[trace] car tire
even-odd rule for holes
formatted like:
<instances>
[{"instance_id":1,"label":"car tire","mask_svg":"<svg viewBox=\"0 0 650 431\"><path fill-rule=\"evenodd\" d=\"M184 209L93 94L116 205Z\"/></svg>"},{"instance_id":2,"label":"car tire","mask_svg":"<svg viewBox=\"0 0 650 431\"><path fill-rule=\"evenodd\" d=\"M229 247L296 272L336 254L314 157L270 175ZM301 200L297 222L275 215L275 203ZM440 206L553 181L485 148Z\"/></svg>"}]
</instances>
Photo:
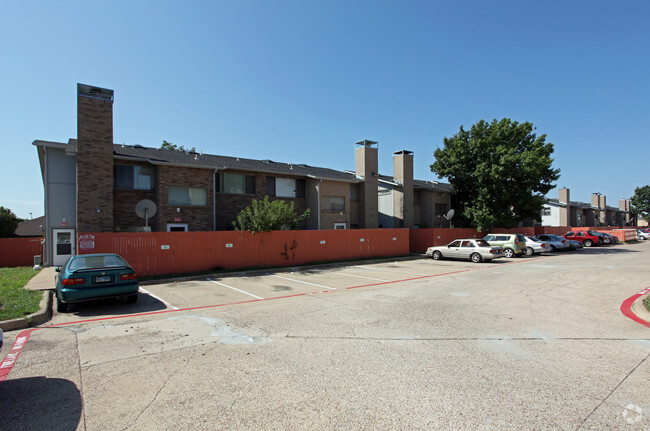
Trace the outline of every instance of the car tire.
<instances>
[{"instance_id":1,"label":"car tire","mask_svg":"<svg viewBox=\"0 0 650 431\"><path fill-rule=\"evenodd\" d=\"M481 256L479 253L472 253L470 256L470 260L475 263L478 263L482 261L482 257Z\"/></svg>"},{"instance_id":2,"label":"car tire","mask_svg":"<svg viewBox=\"0 0 650 431\"><path fill-rule=\"evenodd\" d=\"M515 255L515 251L509 248L505 248L507 249L504 249L504 257L509 258L513 258Z\"/></svg>"},{"instance_id":3,"label":"car tire","mask_svg":"<svg viewBox=\"0 0 650 431\"><path fill-rule=\"evenodd\" d=\"M527 247L525 252L526 256L530 256L534 255L534 251L532 247Z\"/></svg>"},{"instance_id":4,"label":"car tire","mask_svg":"<svg viewBox=\"0 0 650 431\"><path fill-rule=\"evenodd\" d=\"M136 303L138 299L138 294L136 293L135 295L131 295L126 297L126 303L131 304Z\"/></svg>"},{"instance_id":5,"label":"car tire","mask_svg":"<svg viewBox=\"0 0 650 431\"><path fill-rule=\"evenodd\" d=\"M58 296L57 294L56 299L56 308L57 312L62 313L67 312L68 310L68 304L62 302Z\"/></svg>"},{"instance_id":6,"label":"car tire","mask_svg":"<svg viewBox=\"0 0 650 431\"><path fill-rule=\"evenodd\" d=\"M591 247L593 245L593 241L589 239L586 239L583 243L584 246L587 247Z\"/></svg>"},{"instance_id":7,"label":"car tire","mask_svg":"<svg viewBox=\"0 0 650 431\"><path fill-rule=\"evenodd\" d=\"M441 252L437 250L433 252L432 257L435 260L441 260L442 258L443 257Z\"/></svg>"}]
</instances>

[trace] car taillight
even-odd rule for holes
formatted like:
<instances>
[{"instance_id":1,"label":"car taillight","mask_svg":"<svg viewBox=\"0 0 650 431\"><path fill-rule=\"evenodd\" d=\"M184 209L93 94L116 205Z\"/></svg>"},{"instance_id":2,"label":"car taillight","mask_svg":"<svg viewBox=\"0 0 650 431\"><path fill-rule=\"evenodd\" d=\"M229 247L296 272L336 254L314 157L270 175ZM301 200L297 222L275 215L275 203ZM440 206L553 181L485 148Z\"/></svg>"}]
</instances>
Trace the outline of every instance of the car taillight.
<instances>
[{"instance_id":1,"label":"car taillight","mask_svg":"<svg viewBox=\"0 0 650 431\"><path fill-rule=\"evenodd\" d=\"M86 283L84 278L67 278L69 279L64 279L62 282L63 285L77 285Z\"/></svg>"},{"instance_id":2,"label":"car taillight","mask_svg":"<svg viewBox=\"0 0 650 431\"><path fill-rule=\"evenodd\" d=\"M120 277L120 279L124 281L129 280L136 280L137 278L137 274L133 273L131 274L122 274Z\"/></svg>"},{"instance_id":3,"label":"car taillight","mask_svg":"<svg viewBox=\"0 0 650 431\"><path fill-rule=\"evenodd\" d=\"M497 249L492 249L491 248L490 253L493 254L499 253L499 250Z\"/></svg>"},{"instance_id":4,"label":"car taillight","mask_svg":"<svg viewBox=\"0 0 650 431\"><path fill-rule=\"evenodd\" d=\"M541 247L545 248L549 247L549 245L545 243L543 243L542 242Z\"/></svg>"}]
</instances>

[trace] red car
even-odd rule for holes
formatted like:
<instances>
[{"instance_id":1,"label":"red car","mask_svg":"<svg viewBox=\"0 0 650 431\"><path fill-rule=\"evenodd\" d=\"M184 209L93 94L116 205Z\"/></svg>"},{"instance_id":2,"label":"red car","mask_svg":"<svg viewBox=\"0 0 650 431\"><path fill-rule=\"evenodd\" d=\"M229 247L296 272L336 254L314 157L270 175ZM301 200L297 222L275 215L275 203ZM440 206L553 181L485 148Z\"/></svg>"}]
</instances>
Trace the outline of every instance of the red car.
<instances>
[{"instance_id":1,"label":"red car","mask_svg":"<svg viewBox=\"0 0 650 431\"><path fill-rule=\"evenodd\" d=\"M589 230L585 231L574 231L568 232L563 235L564 238L581 242L585 247L589 247L595 245L600 245L602 241L601 242L601 237L594 232Z\"/></svg>"}]
</instances>

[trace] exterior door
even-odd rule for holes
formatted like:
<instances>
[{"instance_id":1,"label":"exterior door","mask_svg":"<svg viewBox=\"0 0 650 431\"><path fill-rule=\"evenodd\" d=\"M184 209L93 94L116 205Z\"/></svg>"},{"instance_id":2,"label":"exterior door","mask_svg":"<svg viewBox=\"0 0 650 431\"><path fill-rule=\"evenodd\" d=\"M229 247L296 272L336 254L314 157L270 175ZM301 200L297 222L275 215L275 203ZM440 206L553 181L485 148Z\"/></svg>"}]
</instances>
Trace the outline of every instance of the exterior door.
<instances>
[{"instance_id":1,"label":"exterior door","mask_svg":"<svg viewBox=\"0 0 650 431\"><path fill-rule=\"evenodd\" d=\"M75 229L53 229L53 265L58 266L63 265L69 257L75 254Z\"/></svg>"},{"instance_id":2,"label":"exterior door","mask_svg":"<svg viewBox=\"0 0 650 431\"><path fill-rule=\"evenodd\" d=\"M338 230L341 229L345 230L347 228L347 224L345 223L334 223L334 229Z\"/></svg>"}]
</instances>

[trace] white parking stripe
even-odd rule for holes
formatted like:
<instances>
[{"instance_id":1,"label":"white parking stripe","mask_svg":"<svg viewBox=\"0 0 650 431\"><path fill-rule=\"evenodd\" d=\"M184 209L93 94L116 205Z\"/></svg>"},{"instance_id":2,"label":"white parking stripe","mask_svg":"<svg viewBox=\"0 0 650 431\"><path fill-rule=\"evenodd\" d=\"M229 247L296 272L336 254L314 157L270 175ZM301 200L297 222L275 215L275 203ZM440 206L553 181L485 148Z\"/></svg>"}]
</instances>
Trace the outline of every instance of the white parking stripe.
<instances>
[{"instance_id":1,"label":"white parking stripe","mask_svg":"<svg viewBox=\"0 0 650 431\"><path fill-rule=\"evenodd\" d=\"M250 293L222 283L216 281L209 278L207 280L218 285L234 290L239 292L253 297L259 299L265 299L263 298Z\"/></svg>"},{"instance_id":2,"label":"white parking stripe","mask_svg":"<svg viewBox=\"0 0 650 431\"><path fill-rule=\"evenodd\" d=\"M366 268L362 266L354 266L354 268L362 269L363 270L376 272L379 271L391 272L408 274L412 275L416 275L420 276L427 275L422 273L406 271L402 271L390 269L382 268L384 267L375 268L369 269L371 268Z\"/></svg>"},{"instance_id":3,"label":"white parking stripe","mask_svg":"<svg viewBox=\"0 0 650 431\"><path fill-rule=\"evenodd\" d=\"M175 309L173 310L178 310L179 308L173 305L161 298L153 294L145 289L141 287L138 289L145 294L161 302L168 308Z\"/></svg>"},{"instance_id":4,"label":"white parking stripe","mask_svg":"<svg viewBox=\"0 0 650 431\"><path fill-rule=\"evenodd\" d=\"M338 289L326 286L302 281L283 277L277 275L271 274L267 274L267 275L289 281L310 285L317 287L324 288L332 290L336 290Z\"/></svg>"},{"instance_id":5,"label":"white parking stripe","mask_svg":"<svg viewBox=\"0 0 650 431\"><path fill-rule=\"evenodd\" d=\"M381 279L370 277L363 276L351 274L341 273L343 272L339 272L335 275L342 275L346 276L351 277L366 279L375 281L386 282L391 281L389 280Z\"/></svg>"}]
</instances>

